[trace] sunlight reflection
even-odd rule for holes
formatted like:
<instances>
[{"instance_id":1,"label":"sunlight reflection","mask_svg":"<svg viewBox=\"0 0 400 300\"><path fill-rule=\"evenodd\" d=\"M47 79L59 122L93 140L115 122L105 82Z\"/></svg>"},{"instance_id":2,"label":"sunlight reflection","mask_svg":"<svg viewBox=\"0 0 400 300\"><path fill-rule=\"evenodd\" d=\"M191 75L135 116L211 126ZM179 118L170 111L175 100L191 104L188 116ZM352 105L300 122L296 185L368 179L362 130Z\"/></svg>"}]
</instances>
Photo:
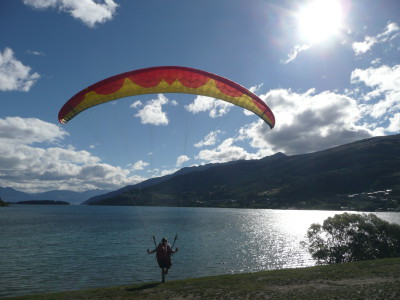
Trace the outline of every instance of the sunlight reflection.
<instances>
[{"instance_id":1,"label":"sunlight reflection","mask_svg":"<svg viewBox=\"0 0 400 300\"><path fill-rule=\"evenodd\" d=\"M333 216L336 212L316 211L309 211L283 210L281 211L260 210L252 212L251 219L246 222L241 221L241 236L246 236L246 244L241 247L241 251L237 253L236 259L245 263L241 270L235 271L246 271L246 263L252 266L252 271L259 270L287 268L288 267L301 267L313 265L315 264L307 250L300 243L306 239L306 233L311 223L321 222L329 216Z\"/></svg>"}]
</instances>

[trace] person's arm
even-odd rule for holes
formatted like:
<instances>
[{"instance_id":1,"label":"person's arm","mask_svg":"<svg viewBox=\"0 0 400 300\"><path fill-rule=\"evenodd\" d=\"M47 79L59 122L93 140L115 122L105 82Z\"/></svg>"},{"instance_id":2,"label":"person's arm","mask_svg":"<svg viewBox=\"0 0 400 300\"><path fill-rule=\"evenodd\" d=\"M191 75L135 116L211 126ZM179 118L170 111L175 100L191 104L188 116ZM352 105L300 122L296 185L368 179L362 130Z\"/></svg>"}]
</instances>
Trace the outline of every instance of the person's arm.
<instances>
[{"instance_id":1,"label":"person's arm","mask_svg":"<svg viewBox=\"0 0 400 300\"><path fill-rule=\"evenodd\" d=\"M155 249L150 251L151 250L147 249L147 253L150 254L151 254L157 251L157 246Z\"/></svg>"},{"instance_id":2,"label":"person's arm","mask_svg":"<svg viewBox=\"0 0 400 300\"><path fill-rule=\"evenodd\" d=\"M178 248L174 248L176 249L174 251L170 245L168 245L169 249L169 250L171 253L175 253L178 252Z\"/></svg>"}]
</instances>

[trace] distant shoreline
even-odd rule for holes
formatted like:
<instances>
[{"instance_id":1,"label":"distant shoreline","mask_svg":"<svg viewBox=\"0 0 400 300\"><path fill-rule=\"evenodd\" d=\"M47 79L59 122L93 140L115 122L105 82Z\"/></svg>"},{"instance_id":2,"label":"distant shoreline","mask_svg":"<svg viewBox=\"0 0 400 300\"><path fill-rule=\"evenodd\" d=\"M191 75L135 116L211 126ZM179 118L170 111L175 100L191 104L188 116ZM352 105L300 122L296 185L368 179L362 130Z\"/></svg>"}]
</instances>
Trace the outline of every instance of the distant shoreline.
<instances>
[{"instance_id":1,"label":"distant shoreline","mask_svg":"<svg viewBox=\"0 0 400 300\"><path fill-rule=\"evenodd\" d=\"M166 205L132 205L116 204L94 203L90 203L86 204L82 203L78 205L85 206L100 206L123 207L156 207L193 208L213 208L244 209L259 209L282 210L295 210L308 211L312 210L331 211L340 211L345 212L349 211L358 212L372 213L376 212L400 212L400 207L395 209L383 209L379 208L368 210L358 209L351 207L338 207L320 206L322 205L314 206L309 206L305 207L299 206L247 206L248 207L243 206L225 205L216 206L196 205L188 206Z\"/></svg>"},{"instance_id":2,"label":"distant shoreline","mask_svg":"<svg viewBox=\"0 0 400 300\"><path fill-rule=\"evenodd\" d=\"M17 204L17 205L21 204L32 205L70 205L70 203L65 201L46 200L29 200L27 201L21 201L11 204Z\"/></svg>"}]
</instances>

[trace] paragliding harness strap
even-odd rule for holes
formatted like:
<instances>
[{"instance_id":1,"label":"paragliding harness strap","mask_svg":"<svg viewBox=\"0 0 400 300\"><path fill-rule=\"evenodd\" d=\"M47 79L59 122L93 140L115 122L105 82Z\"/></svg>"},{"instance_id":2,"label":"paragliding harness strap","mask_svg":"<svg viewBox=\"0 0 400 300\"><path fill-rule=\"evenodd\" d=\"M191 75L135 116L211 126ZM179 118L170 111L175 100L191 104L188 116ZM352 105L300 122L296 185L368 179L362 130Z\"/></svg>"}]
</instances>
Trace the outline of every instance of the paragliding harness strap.
<instances>
[{"instance_id":1,"label":"paragliding harness strap","mask_svg":"<svg viewBox=\"0 0 400 300\"><path fill-rule=\"evenodd\" d=\"M175 243L178 238L178 237L176 233L173 244L171 248L173 248L175 245Z\"/></svg>"}]
</instances>

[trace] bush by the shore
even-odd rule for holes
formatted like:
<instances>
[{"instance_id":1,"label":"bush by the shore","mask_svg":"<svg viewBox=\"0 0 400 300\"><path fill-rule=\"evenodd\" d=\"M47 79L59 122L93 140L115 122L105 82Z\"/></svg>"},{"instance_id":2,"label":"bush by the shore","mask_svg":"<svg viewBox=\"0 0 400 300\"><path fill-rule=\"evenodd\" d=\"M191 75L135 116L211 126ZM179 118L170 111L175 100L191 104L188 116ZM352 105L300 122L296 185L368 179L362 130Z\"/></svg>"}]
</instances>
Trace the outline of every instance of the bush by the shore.
<instances>
[{"instance_id":1,"label":"bush by the shore","mask_svg":"<svg viewBox=\"0 0 400 300\"><path fill-rule=\"evenodd\" d=\"M4 201L0 198L0 207L9 206L9 204L8 203Z\"/></svg>"}]
</instances>

